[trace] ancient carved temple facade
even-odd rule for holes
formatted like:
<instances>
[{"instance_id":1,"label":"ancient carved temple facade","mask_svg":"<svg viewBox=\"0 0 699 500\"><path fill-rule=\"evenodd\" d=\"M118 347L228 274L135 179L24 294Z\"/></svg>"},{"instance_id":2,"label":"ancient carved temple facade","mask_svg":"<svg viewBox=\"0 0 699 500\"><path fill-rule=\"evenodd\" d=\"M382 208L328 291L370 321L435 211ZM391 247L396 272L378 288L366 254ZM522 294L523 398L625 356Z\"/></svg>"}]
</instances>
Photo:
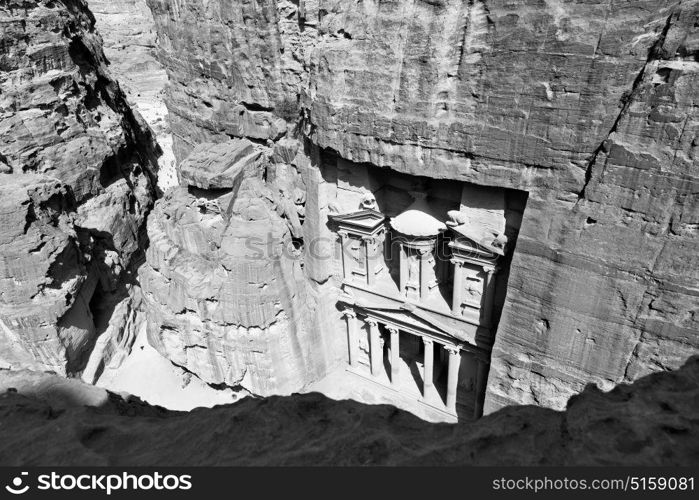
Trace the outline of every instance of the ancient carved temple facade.
<instances>
[{"instance_id":1,"label":"ancient carved temple facade","mask_svg":"<svg viewBox=\"0 0 699 500\"><path fill-rule=\"evenodd\" d=\"M463 208L449 211L440 210L437 203L423 192L410 192L411 203L397 215L389 216L381 211L372 192L366 191L355 210L332 214L329 219L341 250L341 293L338 304L346 323L348 371L375 382L398 397L423 405L439 419L449 421L480 417L494 333L493 316L498 273L505 256L507 237L485 219ZM492 211L485 214L492 218Z\"/></svg>"}]
</instances>

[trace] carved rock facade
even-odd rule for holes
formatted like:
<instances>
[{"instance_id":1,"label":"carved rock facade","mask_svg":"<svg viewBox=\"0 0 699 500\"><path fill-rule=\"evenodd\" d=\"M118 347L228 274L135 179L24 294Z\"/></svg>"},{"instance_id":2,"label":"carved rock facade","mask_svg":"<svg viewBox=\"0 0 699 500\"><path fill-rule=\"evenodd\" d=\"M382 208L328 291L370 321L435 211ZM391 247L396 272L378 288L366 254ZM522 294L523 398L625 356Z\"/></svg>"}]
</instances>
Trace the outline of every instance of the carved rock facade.
<instances>
[{"instance_id":1,"label":"carved rock facade","mask_svg":"<svg viewBox=\"0 0 699 500\"><path fill-rule=\"evenodd\" d=\"M243 136L277 150L282 163L294 162L305 187L303 272L313 301L310 324L323 325L327 370L347 362L344 324L335 305L340 291L336 261L310 250L312 240L331 249L335 238L326 223L334 202L327 194L341 189L342 176L327 177L327 165L347 171L350 179L368 169L370 176L406 174L528 192L492 352L485 402L485 412L513 403L530 403L559 408L589 381L607 387L652 371L675 368L698 347L697 253L699 210L696 185L697 119L693 103L697 94L697 1L639 0L629 3L549 0L533 4L525 0L412 2L265 1L253 3L149 0L161 41L160 57L173 83L167 98L178 159L183 161L199 144ZM294 125L300 154L286 150L292 130L284 121ZM348 191L361 186L374 193L372 185L347 182Z\"/></svg>"},{"instance_id":2,"label":"carved rock facade","mask_svg":"<svg viewBox=\"0 0 699 500\"><path fill-rule=\"evenodd\" d=\"M167 112L164 102L164 94L168 79L165 70L155 57L157 42L153 17L145 0L88 0L89 7L96 20L95 27L104 40L104 51L109 63L109 70L125 92L129 104L140 113L154 132L162 152L159 160L158 184L163 191L176 184L176 178L172 148L172 139Z\"/></svg>"}]
</instances>

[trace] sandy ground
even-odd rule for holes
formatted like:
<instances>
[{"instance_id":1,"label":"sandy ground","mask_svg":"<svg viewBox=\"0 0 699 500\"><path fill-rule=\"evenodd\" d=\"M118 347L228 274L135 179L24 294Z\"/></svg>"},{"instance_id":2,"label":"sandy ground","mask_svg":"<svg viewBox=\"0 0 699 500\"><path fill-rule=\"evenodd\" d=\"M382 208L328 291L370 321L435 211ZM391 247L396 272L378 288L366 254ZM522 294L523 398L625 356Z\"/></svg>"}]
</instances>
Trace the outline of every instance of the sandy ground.
<instances>
[{"instance_id":1,"label":"sandy ground","mask_svg":"<svg viewBox=\"0 0 699 500\"><path fill-rule=\"evenodd\" d=\"M136 339L130 355L125 360L117 370L105 370L96 385L116 393L132 394L153 405L158 405L168 409L185 411L200 407L211 407L217 405L234 403L242 396L230 389L222 390L212 388L200 379L184 371L159 354L147 341L144 324Z\"/></svg>"}]
</instances>

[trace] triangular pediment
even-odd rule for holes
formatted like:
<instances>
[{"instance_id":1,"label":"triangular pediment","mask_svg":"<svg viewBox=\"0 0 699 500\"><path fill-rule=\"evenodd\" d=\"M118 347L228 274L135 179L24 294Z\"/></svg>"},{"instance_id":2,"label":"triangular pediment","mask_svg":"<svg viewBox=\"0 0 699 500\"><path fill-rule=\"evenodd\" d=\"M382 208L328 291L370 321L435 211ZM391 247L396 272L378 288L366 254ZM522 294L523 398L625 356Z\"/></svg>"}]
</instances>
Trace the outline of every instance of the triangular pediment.
<instances>
[{"instance_id":1,"label":"triangular pediment","mask_svg":"<svg viewBox=\"0 0 699 500\"><path fill-rule=\"evenodd\" d=\"M455 227L451 227L456 237L454 242L458 247L472 248L478 250L487 255L504 255L504 249L496 245L496 239L494 234L485 233L477 228L470 227L466 224Z\"/></svg>"},{"instance_id":2,"label":"triangular pediment","mask_svg":"<svg viewBox=\"0 0 699 500\"><path fill-rule=\"evenodd\" d=\"M415 303L402 301L372 293L361 289L349 289L345 288L344 293L339 302L353 308L360 314L375 318L378 321L393 324L400 329L411 331L415 334L442 337L446 340L465 342L475 345L475 337L478 325L466 318L460 319L438 312L428 310Z\"/></svg>"},{"instance_id":3,"label":"triangular pediment","mask_svg":"<svg viewBox=\"0 0 699 500\"><path fill-rule=\"evenodd\" d=\"M360 211L344 214L330 215L329 218L340 225L357 226L368 228L373 228L383 223L386 217L380 212L370 209L365 209Z\"/></svg>"},{"instance_id":4,"label":"triangular pediment","mask_svg":"<svg viewBox=\"0 0 699 500\"><path fill-rule=\"evenodd\" d=\"M458 332L444 325L437 321L427 313L417 308L413 309L407 309L403 307L398 308L389 306L367 307L363 307L363 309L376 315L391 319L398 324L402 323L420 329L435 331L447 336L455 337L459 337Z\"/></svg>"}]
</instances>

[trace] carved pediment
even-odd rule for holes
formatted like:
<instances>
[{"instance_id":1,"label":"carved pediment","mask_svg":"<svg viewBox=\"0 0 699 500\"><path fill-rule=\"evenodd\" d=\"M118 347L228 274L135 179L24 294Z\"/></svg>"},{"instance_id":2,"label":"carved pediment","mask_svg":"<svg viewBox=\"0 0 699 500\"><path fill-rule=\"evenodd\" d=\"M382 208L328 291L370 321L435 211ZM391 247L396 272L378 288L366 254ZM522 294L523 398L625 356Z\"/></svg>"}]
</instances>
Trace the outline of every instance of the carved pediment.
<instances>
[{"instance_id":1,"label":"carved pediment","mask_svg":"<svg viewBox=\"0 0 699 500\"><path fill-rule=\"evenodd\" d=\"M404 309L393 309L365 308L369 311L392 319L398 324L403 323L419 329L430 330L437 332L450 337L456 337L457 332L435 321L426 315L422 315L420 310L411 311Z\"/></svg>"},{"instance_id":2,"label":"carved pediment","mask_svg":"<svg viewBox=\"0 0 699 500\"><path fill-rule=\"evenodd\" d=\"M430 314L416 307L412 307L408 304L397 307L387 302L382 304L379 300L369 305L360 300L355 303L355 305L376 317L388 319L398 324L403 324L417 329L436 332L446 336L461 339L462 335L459 331L449 327L440 322Z\"/></svg>"},{"instance_id":3,"label":"carved pediment","mask_svg":"<svg viewBox=\"0 0 699 500\"><path fill-rule=\"evenodd\" d=\"M479 228L464 224L464 225L452 227L454 237L451 246L457 250L466 251L474 251L486 257L496 258L500 256L504 255L504 247L506 239L503 240L504 236L501 237L492 233L485 233Z\"/></svg>"},{"instance_id":4,"label":"carved pediment","mask_svg":"<svg viewBox=\"0 0 699 500\"><path fill-rule=\"evenodd\" d=\"M385 216L380 212L370 209L366 209L346 214L334 215L330 215L329 218L341 228L361 228L368 231L372 231L382 225L385 220Z\"/></svg>"},{"instance_id":5,"label":"carved pediment","mask_svg":"<svg viewBox=\"0 0 699 500\"><path fill-rule=\"evenodd\" d=\"M358 312L395 325L417 334L421 334L441 336L448 342L458 341L476 345L476 339L479 329L478 318L455 317L448 313L428 310L418 304L380 294L361 288L345 285L339 302L353 308Z\"/></svg>"}]
</instances>

